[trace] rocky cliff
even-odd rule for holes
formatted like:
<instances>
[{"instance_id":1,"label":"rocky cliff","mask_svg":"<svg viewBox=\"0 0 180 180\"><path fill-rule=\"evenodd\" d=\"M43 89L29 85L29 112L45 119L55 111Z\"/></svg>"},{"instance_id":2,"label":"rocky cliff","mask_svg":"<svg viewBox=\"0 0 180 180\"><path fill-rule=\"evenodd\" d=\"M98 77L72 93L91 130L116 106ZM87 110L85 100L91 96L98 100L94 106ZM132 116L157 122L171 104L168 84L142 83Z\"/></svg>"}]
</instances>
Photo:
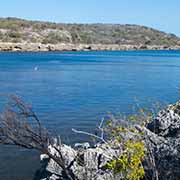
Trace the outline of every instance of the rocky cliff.
<instances>
[{"instance_id":1,"label":"rocky cliff","mask_svg":"<svg viewBox=\"0 0 180 180\"><path fill-rule=\"evenodd\" d=\"M145 127L137 126L138 131L143 133L141 134L144 138L145 145L149 150L150 148L153 155L158 176L160 180L179 180L180 174L180 102L177 102L176 104L168 106L167 108L159 112L156 118L152 121ZM109 149L106 144L97 144L96 147L89 147L87 146L81 149L81 151L66 145L63 145L61 150L65 158L66 163L79 180L91 180L95 179L100 180L108 180L112 179L113 173L109 170L104 168L106 163L114 156L121 153L121 147L113 147ZM64 180L62 170L53 160L49 159L47 155L41 155L41 158L43 166L41 170L37 174L37 179L50 180ZM149 180L153 179L153 172L152 166L148 166L149 163L147 158L144 159L143 164L145 171L145 180ZM115 179L123 179L123 177L118 177ZM56 153L51 146L50 149ZM79 159L76 159L78 155ZM128 136L133 136L129 134Z\"/></svg>"},{"instance_id":2,"label":"rocky cliff","mask_svg":"<svg viewBox=\"0 0 180 180\"><path fill-rule=\"evenodd\" d=\"M170 46L154 45L153 46L149 45L128 45L108 44L68 44L64 43L58 44L50 44L32 43L0 43L0 51L20 52L37 52L42 51L40 52L55 51L106 51L131 50L179 50L180 48L180 46L178 45L174 46Z\"/></svg>"}]
</instances>

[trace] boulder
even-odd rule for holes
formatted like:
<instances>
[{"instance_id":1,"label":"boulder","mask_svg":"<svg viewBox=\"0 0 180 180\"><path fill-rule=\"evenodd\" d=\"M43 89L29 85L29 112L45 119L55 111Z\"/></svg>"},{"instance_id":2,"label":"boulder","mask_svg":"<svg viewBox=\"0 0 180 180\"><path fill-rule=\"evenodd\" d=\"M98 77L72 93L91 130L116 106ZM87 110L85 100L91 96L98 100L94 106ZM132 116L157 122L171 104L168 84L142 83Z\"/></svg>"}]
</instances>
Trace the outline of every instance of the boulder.
<instances>
[{"instance_id":1,"label":"boulder","mask_svg":"<svg viewBox=\"0 0 180 180\"><path fill-rule=\"evenodd\" d=\"M148 124L148 129L149 129L159 135L159 136L176 138L180 136L180 102L177 102L177 103L173 105L169 105L167 108L167 109L160 111L157 116L154 120L154 121Z\"/></svg>"}]
</instances>

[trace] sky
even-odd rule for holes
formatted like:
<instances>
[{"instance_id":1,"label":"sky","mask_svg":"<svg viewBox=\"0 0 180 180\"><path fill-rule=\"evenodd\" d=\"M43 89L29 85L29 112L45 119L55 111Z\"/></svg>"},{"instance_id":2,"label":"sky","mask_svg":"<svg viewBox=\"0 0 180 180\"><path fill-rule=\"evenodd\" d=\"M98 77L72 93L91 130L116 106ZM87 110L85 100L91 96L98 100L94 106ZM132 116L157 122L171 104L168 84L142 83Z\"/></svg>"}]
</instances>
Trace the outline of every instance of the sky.
<instances>
[{"instance_id":1,"label":"sky","mask_svg":"<svg viewBox=\"0 0 180 180\"><path fill-rule=\"evenodd\" d=\"M59 23L105 23L128 24L135 24L148 26L160 30L164 31L168 33L173 33L180 36L180 0L1 0L0 7L0 17L15 17L22 18L30 20L35 20L50 21Z\"/></svg>"}]
</instances>

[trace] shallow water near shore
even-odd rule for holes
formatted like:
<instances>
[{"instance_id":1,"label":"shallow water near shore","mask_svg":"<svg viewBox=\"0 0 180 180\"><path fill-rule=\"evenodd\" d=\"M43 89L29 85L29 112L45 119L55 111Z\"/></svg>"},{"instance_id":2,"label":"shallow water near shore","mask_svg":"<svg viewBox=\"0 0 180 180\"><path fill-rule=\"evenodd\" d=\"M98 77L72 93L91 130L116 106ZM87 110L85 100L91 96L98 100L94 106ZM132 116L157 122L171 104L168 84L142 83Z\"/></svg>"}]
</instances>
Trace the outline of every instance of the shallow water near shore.
<instances>
[{"instance_id":1,"label":"shallow water near shore","mask_svg":"<svg viewBox=\"0 0 180 180\"><path fill-rule=\"evenodd\" d=\"M117 112L128 113L132 112L132 107L135 102L134 98L137 97L141 106L151 106L152 102L172 103L178 100L179 96L178 87L180 87L180 51L122 51L108 52L103 51L101 52L62 52L30 53L0 53L0 94L16 94L32 105L39 116L43 125L51 131L61 135L61 137L65 143L72 144L76 142L88 141L87 137L74 134L70 129L75 128L82 130L92 131L96 128L101 118L109 112L115 113ZM39 154L15 148L4 147L0 147L0 179L4 179L9 180L32 179L32 174L36 171L39 166ZM1 112L5 101L3 97L0 103Z\"/></svg>"}]
</instances>

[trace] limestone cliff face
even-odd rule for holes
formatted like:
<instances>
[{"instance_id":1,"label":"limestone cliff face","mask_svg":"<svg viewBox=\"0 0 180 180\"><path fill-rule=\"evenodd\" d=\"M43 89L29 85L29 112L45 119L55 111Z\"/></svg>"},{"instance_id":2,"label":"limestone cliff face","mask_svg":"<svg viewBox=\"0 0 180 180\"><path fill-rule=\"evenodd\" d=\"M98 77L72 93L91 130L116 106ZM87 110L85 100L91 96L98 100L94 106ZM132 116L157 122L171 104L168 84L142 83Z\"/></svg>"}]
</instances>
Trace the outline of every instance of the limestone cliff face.
<instances>
[{"instance_id":1,"label":"limestone cliff face","mask_svg":"<svg viewBox=\"0 0 180 180\"><path fill-rule=\"evenodd\" d=\"M20 52L38 52L57 51L106 51L131 50L180 50L180 46L161 46L153 45L155 46L147 45L128 45L108 44L72 44L68 43L52 44L31 43L1 43L0 41L0 51Z\"/></svg>"},{"instance_id":2,"label":"limestone cliff face","mask_svg":"<svg viewBox=\"0 0 180 180\"><path fill-rule=\"evenodd\" d=\"M158 113L157 117L145 127L137 126L138 131L143 132L142 135L145 139L149 139L144 141L147 148L151 149L155 158L155 163L158 170L159 180L179 180L180 174L180 102L177 102L176 104L168 106L167 108ZM66 145L62 145L61 149L63 154L65 158L66 163L70 168L77 178L81 180L111 180L113 175L111 171L103 168L106 163L115 155L118 155L122 153L122 149L121 146L115 146L110 149L106 144L97 144L96 147L91 148L87 146L80 151ZM41 158L42 162L46 162L45 166L41 170L41 178L40 176L36 179L51 180L64 180L62 170L53 160L49 159L47 155L42 155ZM152 180L152 170L150 166L148 166L149 163L147 158L143 161L144 168L146 173L145 180ZM50 149L56 153L56 152L51 146ZM77 155L81 158L77 161ZM117 177L118 180L124 177Z\"/></svg>"}]
</instances>

